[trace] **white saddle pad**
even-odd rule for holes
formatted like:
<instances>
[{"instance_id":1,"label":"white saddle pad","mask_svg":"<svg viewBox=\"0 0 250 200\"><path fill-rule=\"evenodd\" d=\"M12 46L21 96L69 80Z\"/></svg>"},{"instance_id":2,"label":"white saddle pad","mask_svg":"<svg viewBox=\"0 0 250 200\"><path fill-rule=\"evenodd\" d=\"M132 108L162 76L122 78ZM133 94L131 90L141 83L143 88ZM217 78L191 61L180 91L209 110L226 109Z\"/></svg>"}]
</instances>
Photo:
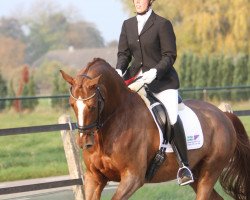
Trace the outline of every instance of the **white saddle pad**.
<instances>
[{"instance_id":1,"label":"white saddle pad","mask_svg":"<svg viewBox=\"0 0 250 200\"><path fill-rule=\"evenodd\" d=\"M204 142L203 134L199 120L195 113L188 107L183 103L182 103L180 104L179 105L179 109L178 113L182 121L185 132L187 145L188 150L201 148ZM160 139L160 143L159 148L164 147L166 148L166 152L173 152L172 146L169 144L164 145L162 144L163 140L163 135L161 130L158 125L158 124L155 119L154 115L151 110L149 101L146 97L146 92L142 87L144 83L143 81L138 81L128 86L130 89L136 91L141 97L145 102L149 109L154 119L159 131Z\"/></svg>"},{"instance_id":2,"label":"white saddle pad","mask_svg":"<svg viewBox=\"0 0 250 200\"><path fill-rule=\"evenodd\" d=\"M179 115L182 121L185 132L187 145L188 150L201 148L204 142L203 134L201 126L198 118L194 112L188 107L183 103L182 103L180 104L179 105ZM172 146L168 143L167 145L162 144L163 140L163 136L162 132L157 123L156 122L159 131L160 137L160 143L159 150L161 147L165 147L166 148L166 152L173 152ZM155 120L154 116L153 117Z\"/></svg>"}]
</instances>

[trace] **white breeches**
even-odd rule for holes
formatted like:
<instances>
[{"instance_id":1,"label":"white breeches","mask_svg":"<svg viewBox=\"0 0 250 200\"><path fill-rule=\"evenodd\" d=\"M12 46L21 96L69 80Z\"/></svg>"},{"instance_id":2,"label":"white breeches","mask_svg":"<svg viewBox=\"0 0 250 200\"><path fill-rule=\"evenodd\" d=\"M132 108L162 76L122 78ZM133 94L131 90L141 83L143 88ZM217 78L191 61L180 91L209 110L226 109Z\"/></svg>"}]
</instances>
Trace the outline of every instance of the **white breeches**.
<instances>
[{"instance_id":1,"label":"white breeches","mask_svg":"<svg viewBox=\"0 0 250 200\"><path fill-rule=\"evenodd\" d=\"M157 98L163 103L168 113L170 121L170 124L173 125L175 124L177 120L178 110L178 90L173 89L170 89L163 91L159 93L153 93L155 96Z\"/></svg>"}]
</instances>

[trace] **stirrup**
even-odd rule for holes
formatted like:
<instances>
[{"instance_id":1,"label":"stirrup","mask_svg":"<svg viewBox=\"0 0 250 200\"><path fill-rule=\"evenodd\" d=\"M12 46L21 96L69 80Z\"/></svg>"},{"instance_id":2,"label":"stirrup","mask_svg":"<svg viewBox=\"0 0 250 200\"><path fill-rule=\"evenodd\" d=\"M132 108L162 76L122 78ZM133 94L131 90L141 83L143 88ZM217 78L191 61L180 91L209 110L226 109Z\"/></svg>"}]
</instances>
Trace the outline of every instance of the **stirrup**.
<instances>
[{"instance_id":1,"label":"stirrup","mask_svg":"<svg viewBox=\"0 0 250 200\"><path fill-rule=\"evenodd\" d=\"M183 186L188 184L194 182L193 175L190 169L184 165L182 166L184 167L179 168L178 172L177 173L177 181L179 185ZM181 179L180 174L180 172L183 170L187 170L189 174L187 175L189 176L185 176L187 180L186 179L183 183L183 176Z\"/></svg>"}]
</instances>

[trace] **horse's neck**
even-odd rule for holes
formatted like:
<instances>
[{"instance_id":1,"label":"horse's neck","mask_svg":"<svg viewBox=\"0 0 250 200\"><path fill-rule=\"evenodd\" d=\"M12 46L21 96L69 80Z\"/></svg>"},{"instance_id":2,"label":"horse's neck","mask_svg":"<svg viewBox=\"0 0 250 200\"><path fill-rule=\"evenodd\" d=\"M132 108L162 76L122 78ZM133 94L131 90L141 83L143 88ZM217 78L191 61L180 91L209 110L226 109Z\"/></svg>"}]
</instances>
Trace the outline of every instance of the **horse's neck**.
<instances>
[{"instance_id":1,"label":"horse's neck","mask_svg":"<svg viewBox=\"0 0 250 200\"><path fill-rule=\"evenodd\" d=\"M107 99L105 101L105 112L109 114L113 113L115 109L119 108L120 107L124 104L124 100L129 94L130 93L127 88L125 88L122 84L120 87L119 83L120 84L118 81L118 83L119 86L117 88L116 83L112 83L110 88L106 88L107 94Z\"/></svg>"},{"instance_id":2,"label":"horse's neck","mask_svg":"<svg viewBox=\"0 0 250 200\"><path fill-rule=\"evenodd\" d=\"M125 91L120 93L119 97L114 95L112 99L112 102L105 102L109 105L108 106L105 111L104 119L102 119L108 123L111 123L112 129L116 130L116 126L119 126L120 123L125 124L129 123L130 124L133 119L132 113L136 113L138 120L142 114L143 116L143 110L147 110L147 108L145 104L137 94L128 90ZM106 133L104 134L108 134L110 133Z\"/></svg>"},{"instance_id":3,"label":"horse's neck","mask_svg":"<svg viewBox=\"0 0 250 200\"><path fill-rule=\"evenodd\" d=\"M114 135L119 134L119 130L117 133L117 125L119 128L119 124L131 124L131 118L129 117L131 114L131 109L139 115L141 115L139 112L143 110L143 108L147 109L146 105L141 99L137 93L133 92L129 89L121 82L120 77L115 78L111 80L109 75L109 78L105 78L104 84L103 84L105 88L103 88L106 92L105 98L104 109L101 118L102 123L104 123L104 127L101 130L102 138L104 141L99 142L105 142L109 140L109 138L113 137ZM140 116L137 117L140 118Z\"/></svg>"}]
</instances>

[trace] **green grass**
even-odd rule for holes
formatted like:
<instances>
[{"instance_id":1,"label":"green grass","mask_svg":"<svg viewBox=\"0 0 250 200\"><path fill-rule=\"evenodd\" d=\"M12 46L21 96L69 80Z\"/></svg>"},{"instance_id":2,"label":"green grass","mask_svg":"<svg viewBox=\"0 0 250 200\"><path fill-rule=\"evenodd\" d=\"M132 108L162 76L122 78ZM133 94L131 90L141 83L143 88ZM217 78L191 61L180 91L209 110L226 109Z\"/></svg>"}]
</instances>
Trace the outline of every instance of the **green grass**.
<instances>
[{"instance_id":1,"label":"green grass","mask_svg":"<svg viewBox=\"0 0 250 200\"><path fill-rule=\"evenodd\" d=\"M173 200L179 199L177 200L191 200L195 199L195 194L194 192L190 186L181 186L177 185L176 181L171 181L171 182L156 184L148 184L143 186L143 187L136 191L136 193L129 199L134 200L143 200L141 199L150 200L166 200L164 199ZM233 199L223 192L222 189L218 183L215 188L218 193L226 200L231 200ZM113 193L106 193L108 194L103 194L101 199L103 200L107 200L111 199Z\"/></svg>"},{"instance_id":2,"label":"green grass","mask_svg":"<svg viewBox=\"0 0 250 200\"><path fill-rule=\"evenodd\" d=\"M5 181L19 180L24 179L64 175L68 174L68 170L61 137L59 130L58 132L40 133L10 136L4 136L0 137L0 182ZM51 124L57 124L60 116L66 112L50 109L46 105L46 109L38 108L36 111L19 114L13 111L9 111L0 113L0 128L9 128L31 126L35 126Z\"/></svg>"},{"instance_id":3,"label":"green grass","mask_svg":"<svg viewBox=\"0 0 250 200\"><path fill-rule=\"evenodd\" d=\"M0 181L9 181L13 180L35 178L52 176L66 174L68 173L68 171L61 139L60 132L56 133L49 133L35 134L1 137L0 140L1 145L0 148Z\"/></svg>"}]
</instances>

